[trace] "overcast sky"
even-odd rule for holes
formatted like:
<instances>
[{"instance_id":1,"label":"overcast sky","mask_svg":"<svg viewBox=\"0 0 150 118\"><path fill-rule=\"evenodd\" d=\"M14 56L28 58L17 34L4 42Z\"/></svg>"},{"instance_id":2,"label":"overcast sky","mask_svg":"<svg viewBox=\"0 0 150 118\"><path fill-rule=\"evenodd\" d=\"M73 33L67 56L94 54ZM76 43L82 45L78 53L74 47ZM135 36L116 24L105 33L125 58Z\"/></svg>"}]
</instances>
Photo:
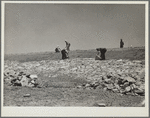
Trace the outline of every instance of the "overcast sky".
<instances>
[{"instance_id":1,"label":"overcast sky","mask_svg":"<svg viewBox=\"0 0 150 118\"><path fill-rule=\"evenodd\" d=\"M124 47L130 47L131 45L134 47L141 46L145 46L145 5L132 4L132 5L126 4L128 5L122 4L118 5L112 4L93 4L95 5L89 4L15 4L7 3L5 7L5 54L16 53L42 52L47 51L54 51L58 44L62 50L65 46L65 40L71 43L71 50L81 49L79 50L95 49L99 47L112 48L119 48L120 40L122 38L125 44Z\"/></svg>"}]
</instances>

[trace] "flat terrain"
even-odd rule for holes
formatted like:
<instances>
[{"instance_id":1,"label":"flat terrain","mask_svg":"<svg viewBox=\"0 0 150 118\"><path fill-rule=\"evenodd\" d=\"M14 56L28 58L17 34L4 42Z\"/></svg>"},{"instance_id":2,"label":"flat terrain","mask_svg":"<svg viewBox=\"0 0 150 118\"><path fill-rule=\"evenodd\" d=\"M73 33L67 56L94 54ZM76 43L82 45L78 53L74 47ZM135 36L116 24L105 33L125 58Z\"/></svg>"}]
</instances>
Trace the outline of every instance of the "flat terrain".
<instances>
[{"instance_id":1,"label":"flat terrain","mask_svg":"<svg viewBox=\"0 0 150 118\"><path fill-rule=\"evenodd\" d=\"M27 87L15 86L11 86L6 83L4 85L4 106L62 106L77 106L94 107L98 107L100 103L104 103L107 107L137 107L144 100L145 96L124 95L107 90L107 91L102 88L98 87L96 89L92 89L78 88L76 87L85 83L88 83L87 79L83 77L83 78L71 76L67 75L69 74L64 74L56 76L45 76L44 72L43 71L40 73L38 73L38 77L40 78L39 82L41 86L39 87L32 87L34 88ZM21 64L27 62L49 61L52 60L58 61L61 60L61 55L60 53L48 52L44 52L42 53L37 53L10 55L5 55L5 61L16 61ZM108 49L106 53L106 60L118 59L137 60L144 60L145 58L145 51L144 47L138 47L136 48L112 49ZM80 58L84 59L85 58L95 58L96 52L96 50L78 50L69 52L70 59ZM23 96L27 94L31 94L28 98ZM56 71L55 73L51 73L52 75L56 75ZM145 63L143 63L144 67Z\"/></svg>"},{"instance_id":2,"label":"flat terrain","mask_svg":"<svg viewBox=\"0 0 150 118\"><path fill-rule=\"evenodd\" d=\"M145 47L136 47L134 48L128 48L118 49L120 48L107 49L107 51L105 55L106 56L106 60L115 59L124 59L137 60L141 60L145 59ZM61 53L49 52L43 52L39 53L35 53L19 54L13 54L5 55L5 60L9 60L23 62L37 61L48 60L60 60L61 58ZM70 59L77 58L95 58L96 52L97 54L96 48L94 51L94 49L92 50L78 50L70 51L69 54Z\"/></svg>"}]
</instances>

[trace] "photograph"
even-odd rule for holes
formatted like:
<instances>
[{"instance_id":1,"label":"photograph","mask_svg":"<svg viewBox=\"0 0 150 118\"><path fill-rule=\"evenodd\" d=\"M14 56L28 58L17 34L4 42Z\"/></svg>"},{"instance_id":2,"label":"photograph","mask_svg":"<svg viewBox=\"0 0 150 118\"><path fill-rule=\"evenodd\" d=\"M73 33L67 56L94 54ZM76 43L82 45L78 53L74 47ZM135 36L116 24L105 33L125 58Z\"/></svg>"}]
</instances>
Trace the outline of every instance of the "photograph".
<instances>
[{"instance_id":1,"label":"photograph","mask_svg":"<svg viewBox=\"0 0 150 118\"><path fill-rule=\"evenodd\" d=\"M1 4L1 84L1 112L2 116L36 116L40 117L45 116L67 116L71 117L86 116L93 116L97 117L104 116L135 116L140 117L149 115L149 72L148 68L149 62L149 44L148 31L149 23L148 19L149 3L148 1L2 1Z\"/></svg>"}]
</instances>

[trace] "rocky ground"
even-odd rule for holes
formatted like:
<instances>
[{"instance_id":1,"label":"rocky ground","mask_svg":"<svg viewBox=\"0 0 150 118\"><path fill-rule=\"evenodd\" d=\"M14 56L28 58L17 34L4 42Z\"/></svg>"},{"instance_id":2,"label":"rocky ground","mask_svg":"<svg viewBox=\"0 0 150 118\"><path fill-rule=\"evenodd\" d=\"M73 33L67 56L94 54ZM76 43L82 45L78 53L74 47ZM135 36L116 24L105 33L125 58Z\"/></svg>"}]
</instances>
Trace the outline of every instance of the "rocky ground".
<instances>
[{"instance_id":1,"label":"rocky ground","mask_svg":"<svg viewBox=\"0 0 150 118\"><path fill-rule=\"evenodd\" d=\"M4 68L4 106L97 106L101 107L120 106L143 106L145 105L140 103L145 99L145 60L140 58L140 59L123 58L121 59L116 58L108 59L102 61L91 58L80 58L80 54L78 58L72 58L64 60L54 60L46 59L48 60L22 61L17 61L5 59ZM136 52L137 50L130 49L125 51L126 57L130 51ZM140 48L140 53L136 53L135 57L139 57L139 55L143 55ZM106 54L111 54L112 50ZM116 55L119 55L118 51L116 51ZM122 50L120 52L122 55Z\"/></svg>"}]
</instances>

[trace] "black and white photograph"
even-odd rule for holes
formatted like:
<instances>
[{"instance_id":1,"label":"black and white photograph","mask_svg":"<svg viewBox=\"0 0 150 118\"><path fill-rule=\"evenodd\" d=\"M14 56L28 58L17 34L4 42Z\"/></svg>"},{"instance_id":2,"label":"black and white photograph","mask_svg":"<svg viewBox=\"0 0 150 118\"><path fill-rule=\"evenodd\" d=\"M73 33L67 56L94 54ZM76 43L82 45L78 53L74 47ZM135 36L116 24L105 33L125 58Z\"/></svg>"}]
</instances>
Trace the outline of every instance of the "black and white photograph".
<instances>
[{"instance_id":1,"label":"black and white photograph","mask_svg":"<svg viewBox=\"0 0 150 118\"><path fill-rule=\"evenodd\" d=\"M148 61L149 44L148 19L149 1L1 1L1 8L1 59L1 109L2 116L76 116L94 116L98 117L103 116L148 116L149 112L149 78Z\"/></svg>"}]
</instances>

